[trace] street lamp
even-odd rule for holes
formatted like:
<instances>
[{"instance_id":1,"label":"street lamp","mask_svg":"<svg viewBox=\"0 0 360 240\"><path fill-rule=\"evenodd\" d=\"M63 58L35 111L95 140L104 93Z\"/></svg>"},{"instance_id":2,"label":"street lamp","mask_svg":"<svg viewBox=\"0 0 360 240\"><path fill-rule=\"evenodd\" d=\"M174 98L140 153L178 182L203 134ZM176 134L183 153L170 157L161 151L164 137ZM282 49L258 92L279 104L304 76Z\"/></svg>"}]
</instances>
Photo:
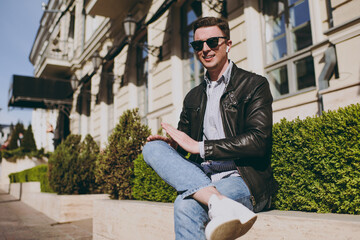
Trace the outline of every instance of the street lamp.
<instances>
[{"instance_id":1,"label":"street lamp","mask_svg":"<svg viewBox=\"0 0 360 240\"><path fill-rule=\"evenodd\" d=\"M79 84L79 80L77 78L75 74L73 75L72 76L70 80L71 86L74 92L76 90Z\"/></svg>"},{"instance_id":2,"label":"street lamp","mask_svg":"<svg viewBox=\"0 0 360 240\"><path fill-rule=\"evenodd\" d=\"M127 36L129 44L131 42L131 38L134 36L136 28L136 22L134 18L133 18L131 14L128 14L128 15L125 19L123 23L124 28L126 36Z\"/></svg>"},{"instance_id":3,"label":"street lamp","mask_svg":"<svg viewBox=\"0 0 360 240\"><path fill-rule=\"evenodd\" d=\"M97 71L102 63L102 58L100 56L98 51L95 51L91 58L92 58L92 62L94 69L94 71Z\"/></svg>"},{"instance_id":4,"label":"street lamp","mask_svg":"<svg viewBox=\"0 0 360 240\"><path fill-rule=\"evenodd\" d=\"M130 45L132 37L135 35L136 25L137 24L135 20L130 13L128 16L124 19L123 24L125 32L125 36L126 35L128 39L128 42ZM138 45L152 55L158 58L159 61L163 60L162 59L162 46L154 46L146 44L138 44Z\"/></svg>"}]
</instances>

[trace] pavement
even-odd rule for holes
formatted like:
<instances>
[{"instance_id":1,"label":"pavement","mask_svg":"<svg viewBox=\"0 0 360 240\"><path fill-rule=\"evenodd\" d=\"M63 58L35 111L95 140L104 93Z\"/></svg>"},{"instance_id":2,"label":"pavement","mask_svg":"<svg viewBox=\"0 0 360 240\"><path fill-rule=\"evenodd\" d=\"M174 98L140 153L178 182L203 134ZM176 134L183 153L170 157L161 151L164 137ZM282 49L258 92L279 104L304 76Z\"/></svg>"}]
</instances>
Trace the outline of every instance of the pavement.
<instances>
[{"instance_id":1,"label":"pavement","mask_svg":"<svg viewBox=\"0 0 360 240\"><path fill-rule=\"evenodd\" d=\"M78 240L88 240L92 239L92 219L88 219L84 220L60 224L56 222L42 213L36 210L17 199L6 192L0 189L0 240L41 240L45 239Z\"/></svg>"}]
</instances>

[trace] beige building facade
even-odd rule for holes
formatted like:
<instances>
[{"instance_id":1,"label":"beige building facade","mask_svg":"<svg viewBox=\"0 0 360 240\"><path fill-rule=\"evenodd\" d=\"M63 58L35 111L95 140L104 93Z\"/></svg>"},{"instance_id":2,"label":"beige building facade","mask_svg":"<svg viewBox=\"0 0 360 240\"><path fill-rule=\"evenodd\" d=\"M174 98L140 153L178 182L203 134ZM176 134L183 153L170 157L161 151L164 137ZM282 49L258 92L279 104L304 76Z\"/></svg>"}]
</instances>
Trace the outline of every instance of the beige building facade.
<instances>
[{"instance_id":1,"label":"beige building facade","mask_svg":"<svg viewBox=\"0 0 360 240\"><path fill-rule=\"evenodd\" d=\"M322 110L330 110L360 102L360 1L356 0L171 0L137 0L127 1L105 0L50 0L44 13L30 57L35 69L35 77L61 79L72 84L74 91L72 95L72 106L65 109L59 109L59 116L64 115L58 126L68 124L69 132L82 135L91 134L101 147L105 147L108 138L123 112L128 109L138 108L143 121L156 133L162 120L176 126L182 107L182 101L188 91L203 80L204 71L189 44L193 37L192 28L193 21L202 16L223 16L229 20L233 45L228 56L239 67L266 76L270 84L274 99L273 108L274 123L283 118L291 120L297 117L303 118L321 114ZM130 40L125 34L124 21L129 17L136 22L136 31Z\"/></svg>"}]
</instances>

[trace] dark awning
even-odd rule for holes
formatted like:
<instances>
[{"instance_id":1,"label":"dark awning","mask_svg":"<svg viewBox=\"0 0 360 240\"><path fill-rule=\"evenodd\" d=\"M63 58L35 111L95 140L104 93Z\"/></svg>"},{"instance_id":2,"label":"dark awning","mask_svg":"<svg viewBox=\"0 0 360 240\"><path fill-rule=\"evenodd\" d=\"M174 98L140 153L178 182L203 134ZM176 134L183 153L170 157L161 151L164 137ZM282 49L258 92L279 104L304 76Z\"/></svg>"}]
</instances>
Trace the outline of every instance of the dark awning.
<instances>
[{"instance_id":1,"label":"dark awning","mask_svg":"<svg viewBox=\"0 0 360 240\"><path fill-rule=\"evenodd\" d=\"M9 93L10 98L8 104L9 107L36 108L42 108L47 109L52 108L56 108L61 105L65 105L72 106L72 94L73 92L71 87L70 80L62 79L52 79L38 78L26 76L13 75L13 82L11 87Z\"/></svg>"}]
</instances>

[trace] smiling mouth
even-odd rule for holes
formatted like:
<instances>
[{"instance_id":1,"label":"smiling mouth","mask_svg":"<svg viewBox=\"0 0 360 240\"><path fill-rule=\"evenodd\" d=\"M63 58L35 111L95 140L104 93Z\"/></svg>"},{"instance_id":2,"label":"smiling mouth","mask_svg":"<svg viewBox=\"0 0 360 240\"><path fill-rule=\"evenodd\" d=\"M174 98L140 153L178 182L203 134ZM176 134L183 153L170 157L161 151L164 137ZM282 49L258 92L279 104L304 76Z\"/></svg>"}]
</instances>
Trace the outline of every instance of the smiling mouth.
<instances>
[{"instance_id":1,"label":"smiling mouth","mask_svg":"<svg viewBox=\"0 0 360 240\"><path fill-rule=\"evenodd\" d=\"M208 56L203 56L204 59L207 60L205 59L210 59L214 57L216 55L206 55Z\"/></svg>"}]
</instances>

